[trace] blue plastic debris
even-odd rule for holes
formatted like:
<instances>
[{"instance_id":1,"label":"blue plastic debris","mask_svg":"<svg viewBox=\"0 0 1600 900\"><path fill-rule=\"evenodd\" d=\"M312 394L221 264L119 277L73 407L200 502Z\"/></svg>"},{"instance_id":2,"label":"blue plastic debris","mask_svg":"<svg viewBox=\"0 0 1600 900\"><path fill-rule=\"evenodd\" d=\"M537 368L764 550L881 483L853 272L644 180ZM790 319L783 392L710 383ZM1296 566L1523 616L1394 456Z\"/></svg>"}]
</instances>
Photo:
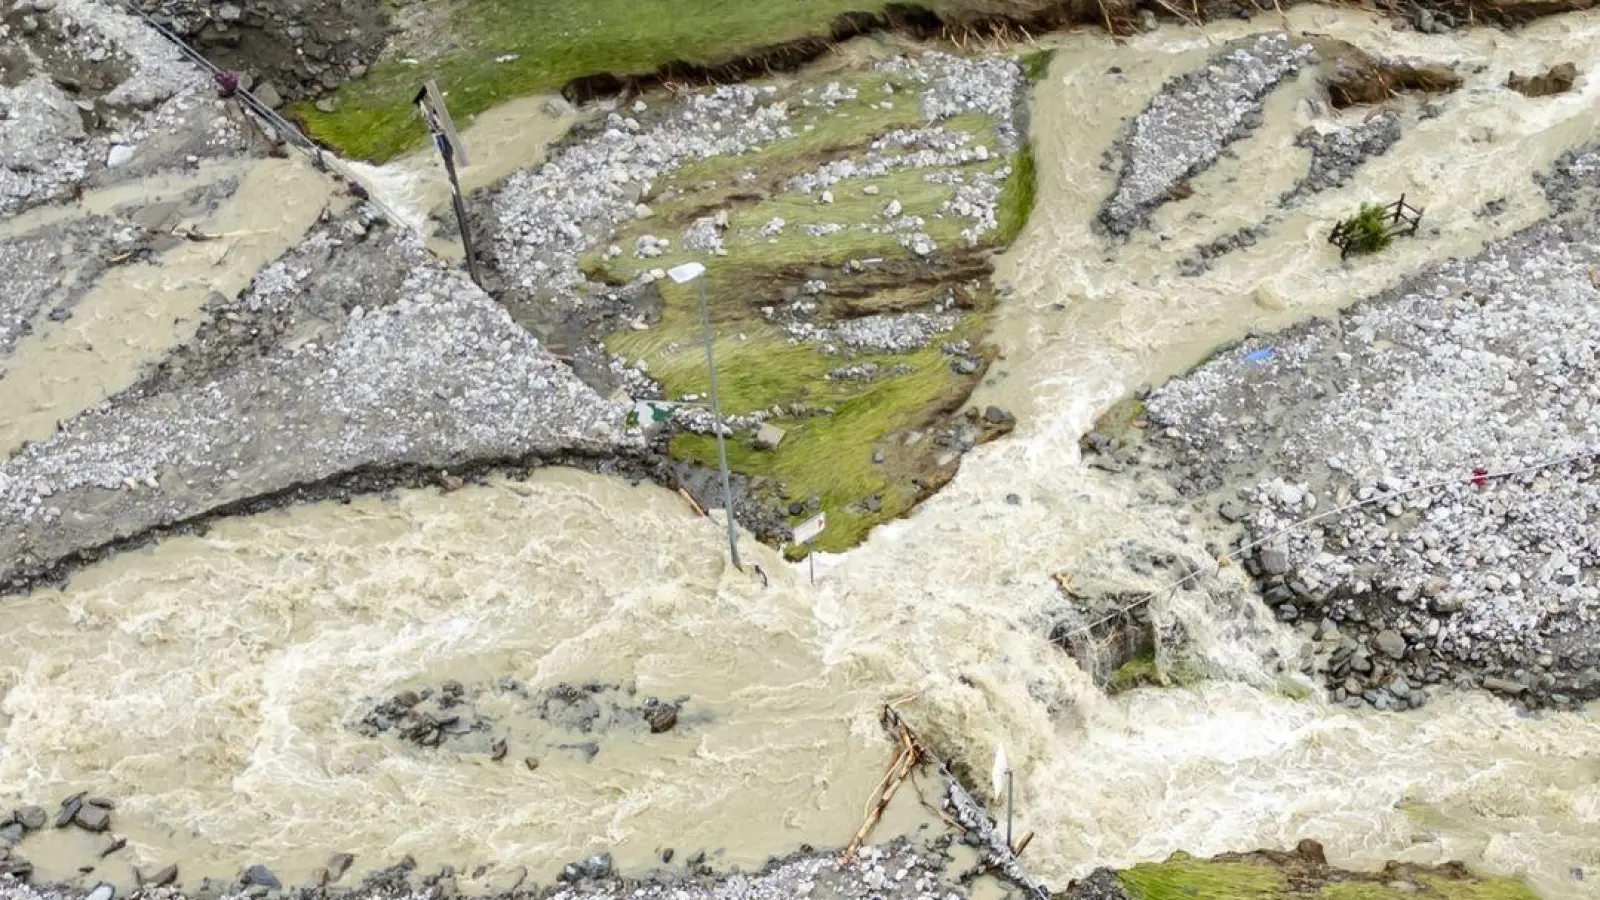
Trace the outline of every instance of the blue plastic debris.
<instances>
[{"instance_id":1,"label":"blue plastic debris","mask_svg":"<svg viewBox=\"0 0 1600 900\"><path fill-rule=\"evenodd\" d=\"M1269 347L1256 350L1251 352L1245 356L1245 360L1249 362L1256 363L1264 362L1273 358L1275 354L1275 349Z\"/></svg>"}]
</instances>

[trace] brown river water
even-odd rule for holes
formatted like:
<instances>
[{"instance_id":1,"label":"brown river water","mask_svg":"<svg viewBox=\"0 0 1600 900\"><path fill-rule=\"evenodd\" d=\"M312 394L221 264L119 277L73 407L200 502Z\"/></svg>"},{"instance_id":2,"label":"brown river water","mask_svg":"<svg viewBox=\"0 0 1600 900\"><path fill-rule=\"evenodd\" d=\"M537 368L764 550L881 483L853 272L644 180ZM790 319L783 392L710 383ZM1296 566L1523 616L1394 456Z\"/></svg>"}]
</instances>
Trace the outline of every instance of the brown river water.
<instances>
[{"instance_id":1,"label":"brown river water","mask_svg":"<svg viewBox=\"0 0 1600 900\"><path fill-rule=\"evenodd\" d=\"M846 843L888 758L875 717L883 702L915 695L900 708L930 742L982 773L1000 745L1017 771L1018 821L1038 834L1027 856L1036 874L1056 883L1099 866L1321 840L1337 865L1458 859L1498 872L1525 872L1547 898L1582 896L1570 869L1600 867L1600 719L1594 712L1522 718L1488 695L1450 694L1402 716L1285 697L1259 662L1269 650L1293 656L1297 637L1277 630L1247 634L1203 593L1180 594L1154 611L1186 626L1225 678L1191 687L1105 696L1042 634L1061 601L1052 574L1070 570L1083 582L1113 577L1120 541L1177 549L1199 538L1124 479L1081 466L1075 442L1099 412L1130 390L1184 370L1220 341L1334 310L1443 254L1463 254L1542 216L1545 202L1528 177L1569 146L1599 137L1600 81L1589 75L1573 93L1533 103L1497 87L1506 75L1572 59L1584 73L1600 66L1600 13L1573 14L1519 31L1421 36L1347 10L1299 8L1287 16L1294 29L1348 38L1378 51L1484 63L1439 117L1420 121L1406 100L1406 137L1347 187L1313 197L1255 246L1226 256L1204 277L1179 279L1173 265L1197 244L1259 219L1307 162L1292 135L1332 113L1314 108L1309 77L1274 94L1263 126L1132 243L1110 255L1087 225L1112 183L1098 161L1122 117L1135 113L1166 79L1198 64L1212 42L1278 24L1277 17L1189 32L1164 29L1115 46L1098 35L1067 36L1033 107L1042 188L1034 220L1000 271L1016 287L994 330L1005 357L978 398L1016 411L1018 431L967 456L956 480L908 519L879 528L860 549L819 560L817 585L747 539L744 551L772 576L768 588L725 566L717 521L697 518L670 492L562 470L442 495L428 490L262 514L111 559L76 575L68 587L7 600L0 635L0 807L88 790L118 798L117 830L131 839L120 866L181 862L186 882L264 862L287 881L309 877L332 850L352 851L367 869L413 854L423 866L496 864L474 887L553 876L563 861L609 849L624 870L648 867L660 848L724 850L717 862L750 865L800 846ZM473 684L508 676L533 684L632 681L642 694L690 697L678 728L663 735L608 733L591 763L532 728L512 732L510 759L424 750L351 730L370 699L452 678ZM1362 200L1419 196L1439 237L1397 244L1379 260L1345 272L1325 245L1325 224ZM421 158L361 173L396 208L436 203ZM89 406L179 333L140 342L47 413ZM86 836L58 832L30 840L29 858L66 876ZM467 142L508 148L519 119L506 114L468 131ZM32 436L46 402L0 395L0 411L32 414L6 441ZM17 353L50 371L58 340L46 332ZM928 821L910 799L878 831L883 837ZM127 296L97 305L107 320L140 315ZM531 103L524 111L547 138L559 120ZM1471 212L1503 195L1508 212L1486 220ZM241 228L279 227L276 207Z\"/></svg>"}]
</instances>

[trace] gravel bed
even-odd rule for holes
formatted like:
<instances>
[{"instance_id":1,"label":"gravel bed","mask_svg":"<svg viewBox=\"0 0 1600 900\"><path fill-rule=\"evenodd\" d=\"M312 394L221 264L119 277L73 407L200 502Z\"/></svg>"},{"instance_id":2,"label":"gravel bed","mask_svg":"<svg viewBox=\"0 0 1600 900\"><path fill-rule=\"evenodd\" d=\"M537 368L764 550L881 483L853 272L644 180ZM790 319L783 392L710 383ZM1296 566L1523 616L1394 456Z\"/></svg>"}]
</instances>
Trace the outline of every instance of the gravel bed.
<instances>
[{"instance_id":1,"label":"gravel bed","mask_svg":"<svg viewBox=\"0 0 1600 900\"><path fill-rule=\"evenodd\" d=\"M1280 206L1291 206L1318 192L1342 186L1352 178L1355 171L1367 160L1387 152L1403 136L1400 117L1391 110L1384 110L1374 117L1354 126L1336 126L1326 132L1313 128L1304 129L1296 138L1296 145L1313 152L1308 174L1280 199Z\"/></svg>"},{"instance_id":2,"label":"gravel bed","mask_svg":"<svg viewBox=\"0 0 1600 900\"><path fill-rule=\"evenodd\" d=\"M134 242L133 230L106 216L90 216L79 220L48 226L14 239L0 242L0 275L7 288L0 293L0 359L9 354L19 340L31 331L36 318L48 309L66 311L85 291L103 269L98 263L108 249ZM70 259L83 261L69 272L65 261Z\"/></svg>"},{"instance_id":3,"label":"gravel bed","mask_svg":"<svg viewBox=\"0 0 1600 900\"><path fill-rule=\"evenodd\" d=\"M915 313L872 315L846 321L830 327L797 322L785 326L793 338L820 344L824 352L838 352L843 349L873 353L905 353L928 346L938 337L955 329L961 323L961 316L952 314Z\"/></svg>"},{"instance_id":4,"label":"gravel bed","mask_svg":"<svg viewBox=\"0 0 1600 900\"><path fill-rule=\"evenodd\" d=\"M620 879L613 874L609 855L600 854L567 867L566 880L555 885L482 895L485 900L731 900L789 900L959 900L969 893L953 884L946 872L948 862L941 851L900 839L889 844L865 846L851 865L841 865L839 851L807 851L771 863L760 872L716 874L692 858L675 869L664 868L645 880ZM420 877L404 866L374 874L356 888L304 887L285 892L240 884L215 886L193 891L174 887L146 887L140 895L147 900L253 900L260 895L293 896L302 900L434 900L459 895L453 875L442 874ZM61 885L30 885L0 874L0 900L89 900L93 895L90 888ZM273 877L262 868L260 877Z\"/></svg>"},{"instance_id":5,"label":"gravel bed","mask_svg":"<svg viewBox=\"0 0 1600 900\"><path fill-rule=\"evenodd\" d=\"M0 282L9 288L0 294L0 360L13 351L19 341L40 324L40 317L62 322L71 318L77 303L93 288L103 274L114 265L159 261L159 253L185 242L169 230L181 219L210 212L237 189L237 179L227 178L193 188L170 200L132 203L117 207L110 215L87 215L45 225L0 242ZM0 377L4 377L5 365L0 362Z\"/></svg>"},{"instance_id":6,"label":"gravel bed","mask_svg":"<svg viewBox=\"0 0 1600 900\"><path fill-rule=\"evenodd\" d=\"M1125 236L1146 224L1152 211L1170 198L1174 187L1213 164L1225 147L1261 125L1263 98L1282 80L1298 71L1311 54L1311 46L1294 46L1283 33L1275 32L1250 39L1242 45L1212 57L1205 67L1171 80L1132 122L1108 154L1108 168L1120 157L1121 170L1117 185L1097 216L1098 224L1112 234Z\"/></svg>"},{"instance_id":7,"label":"gravel bed","mask_svg":"<svg viewBox=\"0 0 1600 900\"><path fill-rule=\"evenodd\" d=\"M1376 501L1269 542L1247 562L1277 614L1316 639L1314 659L1338 701L1398 709L1422 704L1424 685L1454 681L1477 683L1527 703L1566 706L1600 695L1600 466L1591 458L1475 484L1474 473L1517 470L1540 461L1600 449L1600 148L1567 155L1544 182L1556 215L1467 259L1444 262L1334 319L1311 322L1270 338L1253 339L1154 392L1146 401L1153 442L1176 461L1169 473L1186 494L1222 496L1221 515L1243 523L1247 539L1264 540L1289 524L1356 500Z\"/></svg>"},{"instance_id":8,"label":"gravel bed","mask_svg":"<svg viewBox=\"0 0 1600 900\"><path fill-rule=\"evenodd\" d=\"M15 85L0 88L0 215L12 215L27 208L67 198L79 185L96 185L145 174L157 168L196 163L202 158L238 153L246 147L239 120L228 113L207 77L181 57L176 48L116 5L89 0L21 0L13 17L0 22L0 45L23 61L27 75Z\"/></svg>"},{"instance_id":9,"label":"gravel bed","mask_svg":"<svg viewBox=\"0 0 1600 900\"><path fill-rule=\"evenodd\" d=\"M254 348L230 345L228 364L154 387L143 385L67 422L61 431L0 463L0 586L15 585L76 552L354 469L414 466L445 468L484 459L514 459L563 451L608 453L640 442L621 426L624 409L599 397L463 276L439 265L413 238L382 235L337 258L337 270L365 291L365 306L328 309L325 301L304 298L325 288L325 270L310 264L332 242L355 242L349 222L336 220L262 275L237 303L217 300L212 318L239 316L254 321L284 320L290 307L321 304L323 316L308 316Z\"/></svg>"}]
</instances>

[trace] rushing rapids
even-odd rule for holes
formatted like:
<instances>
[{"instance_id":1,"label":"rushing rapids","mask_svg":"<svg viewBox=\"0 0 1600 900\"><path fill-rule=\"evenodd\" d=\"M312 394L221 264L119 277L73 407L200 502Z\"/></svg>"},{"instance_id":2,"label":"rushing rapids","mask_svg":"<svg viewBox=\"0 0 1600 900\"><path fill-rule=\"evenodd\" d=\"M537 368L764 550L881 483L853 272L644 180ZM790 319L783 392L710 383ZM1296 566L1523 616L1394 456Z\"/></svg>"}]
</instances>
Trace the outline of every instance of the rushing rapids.
<instances>
[{"instance_id":1,"label":"rushing rapids","mask_svg":"<svg viewBox=\"0 0 1600 900\"><path fill-rule=\"evenodd\" d=\"M646 870L664 849L721 851L717 865L750 865L798 847L847 842L884 762L876 711L887 700L914 695L901 709L930 742L978 773L1002 745L1018 770L1018 817L1039 835L1028 856L1037 875L1058 882L1104 864L1321 840L1339 865L1460 859L1494 872L1524 872L1548 898L1584 895L1571 870L1600 866L1599 721L1591 711L1524 718L1486 694L1450 694L1406 715L1349 710L1288 695L1272 662L1297 656L1296 636L1245 613L1243 577L1162 599L1155 608L1222 677L1192 686L1106 696L1046 637L1063 604L1055 573L1128 590L1156 589L1173 579L1131 572L1124 558L1137 546L1200 561L1209 533L1175 513L1151 485L1082 465L1077 441L1126 392L1184 371L1220 342L1336 310L1442 255L1466 255L1546 214L1532 174L1596 134L1600 80L1537 104L1496 86L1508 70L1533 71L1570 58L1586 73L1600 65L1600 14L1576 13L1513 32L1416 35L1355 11L1299 7L1289 25L1392 53L1466 61L1467 83L1435 116L1409 109L1404 135L1353 183L1320 192L1198 276L1178 274L1195 242L1163 239L1199 207L1216 236L1259 223L1307 167L1293 135L1327 115L1308 71L1268 96L1262 126L1127 243L1110 250L1091 224L1114 183L1099 163L1121 126L1169 80L1203 63L1216 42L1276 27L1277 17L1192 31L1161 29L1115 45L1095 35L1065 36L1032 104L1041 187L1034 221L1000 269L1013 286L994 335L1006 355L976 399L1016 411L1017 432L968 456L954 482L906 520L879 528L860 549L820 561L816 586L765 548L746 547L771 578L767 586L724 565L719 528L661 489L560 470L443 493L426 489L263 513L112 558L77 573L68 585L6 600L0 636L0 806L47 802L86 788L118 799L117 828L130 844L99 876L131 884L131 869L181 862L186 881L264 862L286 880L308 880L336 849L371 869L408 853L426 865L496 863L482 883L504 884L518 865L546 881L567 861L607 849L624 872ZM356 727L384 699L452 681L486 692L480 707L512 749L432 750ZM540 688L561 684L631 685L639 696L684 698L673 729L599 728L580 738L491 688L505 679ZM1324 242L1325 226L1362 199L1424 194L1438 236L1397 246L1369 266L1342 270ZM36 436L59 411L22 396L20 361L61 359L49 333L21 346L0 395L16 440ZM31 839L29 854L42 873L66 878L91 846L88 835L62 830ZM292 196L226 213L238 229L291 227ZM908 832L928 818L904 801L881 830ZM367 174L372 184L409 183L416 161ZM467 140L492 142L519 124L502 116ZM109 294L94 301L108 315L149 316ZM1471 215L1491 200L1505 207L1497 218ZM141 336L129 356L165 345ZM109 372L87 387L117 388Z\"/></svg>"}]
</instances>

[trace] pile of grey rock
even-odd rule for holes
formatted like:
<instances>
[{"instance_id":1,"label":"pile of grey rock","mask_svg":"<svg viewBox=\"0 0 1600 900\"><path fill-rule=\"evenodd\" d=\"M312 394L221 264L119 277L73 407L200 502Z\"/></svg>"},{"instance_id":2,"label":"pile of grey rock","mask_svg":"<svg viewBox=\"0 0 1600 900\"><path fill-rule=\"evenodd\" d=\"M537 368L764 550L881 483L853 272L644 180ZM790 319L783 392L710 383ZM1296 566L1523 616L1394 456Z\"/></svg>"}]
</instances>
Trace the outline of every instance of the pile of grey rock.
<instances>
[{"instance_id":1,"label":"pile of grey rock","mask_svg":"<svg viewBox=\"0 0 1600 900\"><path fill-rule=\"evenodd\" d=\"M217 65L241 74L241 87L252 91L269 107L304 98L315 98L365 73L383 50L390 32L384 4L371 0L225 0L135 0L137 7L199 49Z\"/></svg>"},{"instance_id":2,"label":"pile of grey rock","mask_svg":"<svg viewBox=\"0 0 1600 900\"><path fill-rule=\"evenodd\" d=\"M1357 169L1368 160L1387 152L1402 136L1401 118L1392 110L1383 110L1373 117L1353 126L1337 125L1324 129L1309 126L1296 137L1296 145L1313 152L1309 171L1280 201L1281 205L1291 206L1312 194L1341 186L1349 181Z\"/></svg>"},{"instance_id":3,"label":"pile of grey rock","mask_svg":"<svg viewBox=\"0 0 1600 900\"><path fill-rule=\"evenodd\" d=\"M1297 72L1312 54L1310 45L1296 46L1281 31L1254 37L1211 58L1205 67L1174 79L1135 117L1109 153L1107 166L1120 164L1119 181L1095 221L1109 233L1123 237L1145 224L1153 210L1171 198L1180 183L1211 166L1227 145L1242 138L1261 124L1263 99L1282 80Z\"/></svg>"},{"instance_id":4,"label":"pile of grey rock","mask_svg":"<svg viewBox=\"0 0 1600 900\"><path fill-rule=\"evenodd\" d=\"M0 40L8 70L20 74L0 81L0 215L12 215L27 208L68 198L75 188L240 151L244 138L237 121L226 114L208 79L181 57L177 49L140 21L114 5L96 0L21 0L17 15L0 21Z\"/></svg>"},{"instance_id":5,"label":"pile of grey rock","mask_svg":"<svg viewBox=\"0 0 1600 900\"><path fill-rule=\"evenodd\" d=\"M938 337L955 329L962 319L958 314L907 313L872 315L848 320L832 326L821 326L799 321L786 324L785 328L794 340L815 343L825 352L905 353L926 347Z\"/></svg>"},{"instance_id":6,"label":"pile of grey rock","mask_svg":"<svg viewBox=\"0 0 1600 900\"><path fill-rule=\"evenodd\" d=\"M608 115L601 130L555 148L545 164L514 174L489 194L491 240L498 270L510 289L537 295L543 301L578 307L586 300L579 288L586 280L578 265L578 255L607 240L618 225L635 218L639 203L657 179L687 162L718 156L739 155L777 139L793 135L786 103L769 101L777 88L737 85L693 95L672 114L649 126L619 112Z\"/></svg>"}]
</instances>

